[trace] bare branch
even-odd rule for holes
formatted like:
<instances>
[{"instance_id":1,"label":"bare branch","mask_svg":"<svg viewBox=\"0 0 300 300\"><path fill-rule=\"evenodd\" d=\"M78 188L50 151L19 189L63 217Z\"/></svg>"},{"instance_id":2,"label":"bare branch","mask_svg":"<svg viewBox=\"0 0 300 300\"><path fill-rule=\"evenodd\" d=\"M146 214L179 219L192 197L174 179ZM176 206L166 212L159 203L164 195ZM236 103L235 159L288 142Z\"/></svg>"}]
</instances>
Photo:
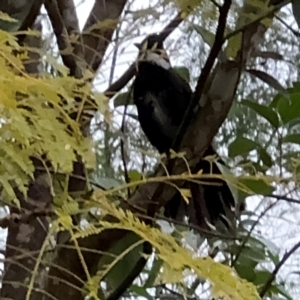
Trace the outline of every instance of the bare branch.
<instances>
[{"instance_id":1,"label":"bare branch","mask_svg":"<svg viewBox=\"0 0 300 300\"><path fill-rule=\"evenodd\" d=\"M280 22L289 30L294 34L292 35L294 35L299 38L300 36L300 32L299 32L295 30L281 18L277 16L274 17Z\"/></svg>"},{"instance_id":2,"label":"bare branch","mask_svg":"<svg viewBox=\"0 0 300 300\"><path fill-rule=\"evenodd\" d=\"M172 149L177 151L187 127L191 121L194 110L202 95L205 86L211 71L219 53L222 48L224 41L224 34L227 22L227 17L231 6L232 0L225 0L224 4L219 10L220 13L219 16L218 26L214 42L207 60L198 79L196 88L193 97L192 101L190 103L178 130L175 140L173 141L173 145Z\"/></svg>"},{"instance_id":3,"label":"bare branch","mask_svg":"<svg viewBox=\"0 0 300 300\"><path fill-rule=\"evenodd\" d=\"M111 40L113 34L119 22L119 18L127 1L128 0L96 0L89 17L84 27L82 35L82 44L75 49L75 53L78 55L79 47L82 47L84 52L84 59L88 67L95 73L101 64L105 53L108 46ZM113 21L107 26L101 26L100 22L105 20L109 20Z\"/></svg>"},{"instance_id":4,"label":"bare branch","mask_svg":"<svg viewBox=\"0 0 300 300\"><path fill-rule=\"evenodd\" d=\"M246 245L250 238L252 233L256 227L259 223L262 218L278 203L274 202L267 206L267 208L263 210L261 214L258 216L257 220L253 223L246 236L241 244L237 253L235 256L235 257L231 264L233 266L235 266L236 263L239 259Z\"/></svg>"},{"instance_id":5,"label":"bare branch","mask_svg":"<svg viewBox=\"0 0 300 300\"><path fill-rule=\"evenodd\" d=\"M288 252L286 252L281 260L275 267L272 273L269 278L265 284L262 288L260 292L260 297L263 298L266 294L270 288L272 284L281 268L286 262L290 257L293 254L300 248L300 242L299 242L293 246Z\"/></svg>"},{"instance_id":6,"label":"bare branch","mask_svg":"<svg viewBox=\"0 0 300 300\"><path fill-rule=\"evenodd\" d=\"M79 34L79 22L77 16L76 8L74 2L74 0L59 0L57 3L62 19L64 23L69 36L74 33Z\"/></svg>"},{"instance_id":7,"label":"bare branch","mask_svg":"<svg viewBox=\"0 0 300 300\"><path fill-rule=\"evenodd\" d=\"M39 15L43 0L35 0L37 1L33 1L33 3L29 12L27 16L20 27L19 30L22 31L30 29L32 29L32 27L36 20L38 15ZM26 35L21 35L17 37L19 42L21 45L26 37Z\"/></svg>"},{"instance_id":8,"label":"bare branch","mask_svg":"<svg viewBox=\"0 0 300 300\"><path fill-rule=\"evenodd\" d=\"M73 53L73 48L69 38L68 32L66 28L63 20L56 0L46 0L44 4L48 14L55 34L62 59L66 67L70 68L70 75L78 78L82 78L82 71L79 67L78 63Z\"/></svg>"},{"instance_id":9,"label":"bare branch","mask_svg":"<svg viewBox=\"0 0 300 300\"><path fill-rule=\"evenodd\" d=\"M271 194L273 195L269 195L268 197L278 199L276 200L281 200L291 203L300 204L300 200L299 200L292 198L282 195L283 196L279 195L277 195Z\"/></svg>"}]
</instances>

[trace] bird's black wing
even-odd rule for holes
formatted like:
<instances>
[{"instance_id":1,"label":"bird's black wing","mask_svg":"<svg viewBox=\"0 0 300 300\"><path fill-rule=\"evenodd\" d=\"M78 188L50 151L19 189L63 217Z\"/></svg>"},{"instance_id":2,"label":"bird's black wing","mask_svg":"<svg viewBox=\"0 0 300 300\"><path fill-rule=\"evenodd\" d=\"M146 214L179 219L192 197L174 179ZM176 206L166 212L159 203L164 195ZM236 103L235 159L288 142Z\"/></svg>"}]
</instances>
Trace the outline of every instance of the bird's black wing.
<instances>
[{"instance_id":1,"label":"bird's black wing","mask_svg":"<svg viewBox=\"0 0 300 300\"><path fill-rule=\"evenodd\" d=\"M229 187L226 181L213 178L215 179L201 179L198 184L196 181L190 183L186 182L183 188L187 188L191 190L191 199L188 205L178 192L173 199L170 200L165 207L165 216L179 221L182 220L183 216L188 216L190 223L197 225L202 228L207 228L207 222L214 224L220 219L228 228L231 225L227 223L228 218L232 222L234 219L234 210L236 206L235 200ZM193 173L196 173L202 170L203 174L207 174L222 175L221 171L215 163L211 163L203 159L194 168ZM204 153L203 157L216 155L214 148L210 145ZM218 158L219 163L223 164L223 162Z\"/></svg>"},{"instance_id":2,"label":"bird's black wing","mask_svg":"<svg viewBox=\"0 0 300 300\"><path fill-rule=\"evenodd\" d=\"M191 98L192 92L188 83L183 79L173 70L167 70L155 64L147 62L140 62L139 69L134 84L134 101L137 107L140 124L144 132L152 145L158 149L161 153L169 150L176 135L177 129L181 122L186 109Z\"/></svg>"},{"instance_id":3,"label":"bird's black wing","mask_svg":"<svg viewBox=\"0 0 300 300\"><path fill-rule=\"evenodd\" d=\"M134 100L138 110L139 120L142 128L150 142L161 153L167 151L171 146L192 96L192 92L188 83L183 79L173 70L167 70L148 62L144 62L139 64L139 70L134 85ZM185 183L185 188L190 188L192 195L191 202L188 206L178 192L170 202L165 206L165 215L174 219L180 219L186 214L189 218L191 223L196 224L203 227L207 221L213 224L223 215L228 216L227 212L232 210L235 205L233 196L226 182L220 179L209 179L205 184L197 183ZM205 160L201 160L192 172L195 173L202 170L204 174L210 173L211 169L210 163ZM210 145L203 156L215 155L216 151ZM212 174L221 174L217 165L212 163Z\"/></svg>"}]
</instances>

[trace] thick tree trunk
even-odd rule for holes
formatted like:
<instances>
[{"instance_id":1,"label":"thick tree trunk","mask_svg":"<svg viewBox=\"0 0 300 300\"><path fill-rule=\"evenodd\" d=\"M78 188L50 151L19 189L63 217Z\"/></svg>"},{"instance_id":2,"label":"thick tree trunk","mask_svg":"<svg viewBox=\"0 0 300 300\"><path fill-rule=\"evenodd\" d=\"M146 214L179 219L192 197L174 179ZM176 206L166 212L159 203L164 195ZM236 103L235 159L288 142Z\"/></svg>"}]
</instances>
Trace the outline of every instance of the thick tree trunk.
<instances>
[{"instance_id":1,"label":"thick tree trunk","mask_svg":"<svg viewBox=\"0 0 300 300\"><path fill-rule=\"evenodd\" d=\"M2 299L24 300L28 291L29 284L32 278L35 278L34 283L34 289L31 295L30 299L41 299L42 294L37 292L37 289L43 290L45 284L40 281L41 277L40 271L36 274L33 272L37 264L41 264L37 270L41 270L42 263L37 261L38 258L48 232L49 223L46 216L30 219L26 222L19 223L17 218L12 218L8 229L8 233L6 245L5 266L0 297ZM29 186L29 190L26 199L19 191L17 195L22 208L21 212L15 208L10 209L11 214L18 214L24 211L30 212L43 210L46 211L52 203L52 198L50 188L50 181L47 177L47 175L39 174Z\"/></svg>"},{"instance_id":2,"label":"thick tree trunk","mask_svg":"<svg viewBox=\"0 0 300 300\"><path fill-rule=\"evenodd\" d=\"M51 208L52 200L50 185L50 180L47 174L43 172L35 172L35 179L29 184L28 193L26 197L18 191L15 191L20 202L20 210L15 207L10 208L11 219L8 228L8 232L6 245L4 271L0 298L5 299L24 300L26 296L31 278L35 277L34 286L30 299L41 299L41 293L37 292L37 289L43 289L44 283L40 281L40 274L42 263L39 267L39 274L34 274L33 272L37 263L38 256L48 234L49 222L45 216L30 218L25 222L18 223L18 216L27 213L38 211L45 211ZM35 52L29 52L29 58L30 62L25 63L25 69L30 74L39 74L39 54ZM34 36L22 36L22 42L32 47L41 48L41 38ZM27 26L31 27L34 20L33 15L31 21L25 20ZM37 23L33 29L41 31L41 24ZM34 165L38 167L43 167L37 160L33 160ZM39 6L35 11L35 19L39 11Z\"/></svg>"}]
</instances>

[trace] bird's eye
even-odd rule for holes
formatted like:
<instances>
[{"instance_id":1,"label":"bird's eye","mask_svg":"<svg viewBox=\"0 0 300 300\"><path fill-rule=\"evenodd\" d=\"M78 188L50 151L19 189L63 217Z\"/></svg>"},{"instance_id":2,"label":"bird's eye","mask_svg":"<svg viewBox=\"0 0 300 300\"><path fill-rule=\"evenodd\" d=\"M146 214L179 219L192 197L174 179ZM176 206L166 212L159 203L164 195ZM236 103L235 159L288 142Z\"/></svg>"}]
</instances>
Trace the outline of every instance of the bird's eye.
<instances>
[{"instance_id":1,"label":"bird's eye","mask_svg":"<svg viewBox=\"0 0 300 300\"><path fill-rule=\"evenodd\" d=\"M153 52L161 56L164 56L165 52L163 49L155 49Z\"/></svg>"}]
</instances>

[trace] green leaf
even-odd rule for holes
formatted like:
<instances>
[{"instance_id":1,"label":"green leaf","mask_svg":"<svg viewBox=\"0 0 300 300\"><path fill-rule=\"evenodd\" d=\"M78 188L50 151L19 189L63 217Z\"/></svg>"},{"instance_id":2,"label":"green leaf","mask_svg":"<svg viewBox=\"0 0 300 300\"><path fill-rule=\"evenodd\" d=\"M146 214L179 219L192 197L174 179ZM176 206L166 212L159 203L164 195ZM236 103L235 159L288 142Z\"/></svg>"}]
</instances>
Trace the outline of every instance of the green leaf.
<instances>
[{"instance_id":1,"label":"green leaf","mask_svg":"<svg viewBox=\"0 0 300 300\"><path fill-rule=\"evenodd\" d=\"M300 93L294 93L290 95L289 99L285 98L287 97L282 97L278 100L277 105L276 107L283 123L284 124L286 124L291 121L300 117Z\"/></svg>"},{"instance_id":2,"label":"green leaf","mask_svg":"<svg viewBox=\"0 0 300 300\"><path fill-rule=\"evenodd\" d=\"M232 159L233 158L239 155L247 154L251 151L257 149L257 148L259 145L255 142L246 138L238 136L229 146L229 155Z\"/></svg>"},{"instance_id":3,"label":"green leaf","mask_svg":"<svg viewBox=\"0 0 300 300\"><path fill-rule=\"evenodd\" d=\"M209 31L204 27L197 25L193 24L195 25L192 25L192 28L202 37L203 41L211 47L213 44L215 39L215 35L211 32Z\"/></svg>"},{"instance_id":4,"label":"green leaf","mask_svg":"<svg viewBox=\"0 0 300 300\"><path fill-rule=\"evenodd\" d=\"M300 144L300 134L291 134L286 136L281 140L285 143L289 143Z\"/></svg>"},{"instance_id":5,"label":"green leaf","mask_svg":"<svg viewBox=\"0 0 300 300\"><path fill-rule=\"evenodd\" d=\"M272 109L274 108L266 106L247 100L242 100L241 103L242 104L252 109L253 110L259 115L267 120L273 127L278 128L279 124L279 119L277 113Z\"/></svg>"},{"instance_id":6,"label":"green leaf","mask_svg":"<svg viewBox=\"0 0 300 300\"><path fill-rule=\"evenodd\" d=\"M273 192L274 188L267 183L267 182L262 179L250 178L240 178L239 181L239 187L240 185L243 190L242 191L240 190L241 193L244 193L248 195L250 194L261 195L269 195Z\"/></svg>"},{"instance_id":7,"label":"green leaf","mask_svg":"<svg viewBox=\"0 0 300 300\"><path fill-rule=\"evenodd\" d=\"M140 296L145 298L149 300L153 300L154 299L146 290L146 289L137 285L133 285L130 287L130 291L134 292L137 296Z\"/></svg>"},{"instance_id":8,"label":"green leaf","mask_svg":"<svg viewBox=\"0 0 300 300\"><path fill-rule=\"evenodd\" d=\"M96 182L105 189L108 189L119 186L120 184L120 182L114 178L113 178L99 177L101 178L96 178Z\"/></svg>"},{"instance_id":9,"label":"green leaf","mask_svg":"<svg viewBox=\"0 0 300 300\"><path fill-rule=\"evenodd\" d=\"M300 92L300 82L298 81L294 81L296 82L292 82L294 92Z\"/></svg>"},{"instance_id":10,"label":"green leaf","mask_svg":"<svg viewBox=\"0 0 300 300\"><path fill-rule=\"evenodd\" d=\"M253 69L247 69L246 71L252 75L258 78L267 84L271 87L280 92L283 94L287 94L287 92L285 88L272 76L265 72L259 70Z\"/></svg>"},{"instance_id":11,"label":"green leaf","mask_svg":"<svg viewBox=\"0 0 300 300\"><path fill-rule=\"evenodd\" d=\"M179 66L177 67L172 68L185 80L189 83L190 81L190 73L188 68Z\"/></svg>"},{"instance_id":12,"label":"green leaf","mask_svg":"<svg viewBox=\"0 0 300 300\"><path fill-rule=\"evenodd\" d=\"M240 277L247 280L248 281L253 282L255 279L256 275L254 270L251 266L236 264L235 269Z\"/></svg>"},{"instance_id":13,"label":"green leaf","mask_svg":"<svg viewBox=\"0 0 300 300\"><path fill-rule=\"evenodd\" d=\"M242 166L242 167L247 174L253 175L257 174L257 172L265 173L265 172L268 168L264 165L260 164L259 162L255 162L247 160L243 160L237 165Z\"/></svg>"},{"instance_id":14,"label":"green leaf","mask_svg":"<svg viewBox=\"0 0 300 300\"><path fill-rule=\"evenodd\" d=\"M115 108L120 106L129 105L133 105L134 103L132 92L130 91L131 92L127 92L119 93L114 99L114 106Z\"/></svg>"},{"instance_id":15,"label":"green leaf","mask_svg":"<svg viewBox=\"0 0 300 300\"><path fill-rule=\"evenodd\" d=\"M156 258L153 264L148 277L144 285L144 288L148 288L154 286L155 281L158 275L163 264L163 260L159 259L161 258Z\"/></svg>"},{"instance_id":16,"label":"green leaf","mask_svg":"<svg viewBox=\"0 0 300 300\"><path fill-rule=\"evenodd\" d=\"M280 252L280 250L277 246L276 244L269 240L263 237L260 237L258 238L261 243L266 247L267 247L267 250L273 252L271 253L276 254Z\"/></svg>"},{"instance_id":17,"label":"green leaf","mask_svg":"<svg viewBox=\"0 0 300 300\"><path fill-rule=\"evenodd\" d=\"M274 98L270 104L269 103L269 107L273 108L277 108L277 105L280 99L283 97L281 93L278 93Z\"/></svg>"},{"instance_id":18,"label":"green leaf","mask_svg":"<svg viewBox=\"0 0 300 300\"><path fill-rule=\"evenodd\" d=\"M268 255L272 262L276 265L280 262L280 258L278 254L276 254L274 255L271 251L267 251Z\"/></svg>"},{"instance_id":19,"label":"green leaf","mask_svg":"<svg viewBox=\"0 0 300 300\"><path fill-rule=\"evenodd\" d=\"M262 262L266 260L266 256L264 252L264 247L262 247L258 245L254 245L244 246L241 253L240 245L236 245L227 249L227 252L233 254L231 255L235 255L239 254L239 257L235 265L236 268L237 266L244 267L249 267L253 269L257 266L257 264ZM249 272L246 269L244 276ZM253 276L252 279L254 279Z\"/></svg>"},{"instance_id":20,"label":"green leaf","mask_svg":"<svg viewBox=\"0 0 300 300\"><path fill-rule=\"evenodd\" d=\"M300 117L295 119L294 119L287 124L287 131L290 132L290 130L291 130L295 127L299 126L300 122Z\"/></svg>"},{"instance_id":21,"label":"green leaf","mask_svg":"<svg viewBox=\"0 0 300 300\"><path fill-rule=\"evenodd\" d=\"M231 192L236 204L239 203L239 194L236 183L237 181L236 177L233 174L226 166L218 162L215 162L217 166L221 172L225 179L229 183L228 186Z\"/></svg>"},{"instance_id":22,"label":"green leaf","mask_svg":"<svg viewBox=\"0 0 300 300\"><path fill-rule=\"evenodd\" d=\"M134 170L129 170L128 173L131 183L132 182L140 180L142 175L141 174L138 170L136 170L132 169Z\"/></svg>"},{"instance_id":23,"label":"green leaf","mask_svg":"<svg viewBox=\"0 0 300 300\"><path fill-rule=\"evenodd\" d=\"M240 223L241 226L251 226L251 227L256 224L257 224L257 221L255 220L249 219L245 219L247 220L241 220Z\"/></svg>"},{"instance_id":24,"label":"green leaf","mask_svg":"<svg viewBox=\"0 0 300 300\"><path fill-rule=\"evenodd\" d=\"M261 161L262 159L263 164L270 168L272 166L273 162L271 157L264 148L260 147L262 148L258 149L258 153L260 157Z\"/></svg>"},{"instance_id":25,"label":"green leaf","mask_svg":"<svg viewBox=\"0 0 300 300\"><path fill-rule=\"evenodd\" d=\"M260 262L262 262L266 260L266 256L264 252L264 248L252 247L248 247L244 249L243 250L241 254L241 259L244 258L246 258L259 263Z\"/></svg>"},{"instance_id":26,"label":"green leaf","mask_svg":"<svg viewBox=\"0 0 300 300\"><path fill-rule=\"evenodd\" d=\"M289 300L293 300L293 299L285 289L282 285L272 285L272 287L268 290L273 293L271 294L281 295L285 297L285 299ZM281 296L280 299L282 299Z\"/></svg>"},{"instance_id":27,"label":"green leaf","mask_svg":"<svg viewBox=\"0 0 300 300\"><path fill-rule=\"evenodd\" d=\"M110 248L108 252L111 255L106 255L101 258L99 264L103 269L108 266L112 264L119 259L110 270L105 277L108 282L112 288L112 290L116 289L127 279L127 275L129 276L140 258L143 251L143 247L141 238L133 232L128 232L122 239L117 242ZM129 248L132 248L131 251L127 252ZM118 256L122 256L121 260ZM126 273L123 272L126 270Z\"/></svg>"},{"instance_id":28,"label":"green leaf","mask_svg":"<svg viewBox=\"0 0 300 300\"><path fill-rule=\"evenodd\" d=\"M252 282L257 286L259 286L265 284L267 280L268 280L271 275L272 274L268 271L256 271L255 278Z\"/></svg>"}]
</instances>

